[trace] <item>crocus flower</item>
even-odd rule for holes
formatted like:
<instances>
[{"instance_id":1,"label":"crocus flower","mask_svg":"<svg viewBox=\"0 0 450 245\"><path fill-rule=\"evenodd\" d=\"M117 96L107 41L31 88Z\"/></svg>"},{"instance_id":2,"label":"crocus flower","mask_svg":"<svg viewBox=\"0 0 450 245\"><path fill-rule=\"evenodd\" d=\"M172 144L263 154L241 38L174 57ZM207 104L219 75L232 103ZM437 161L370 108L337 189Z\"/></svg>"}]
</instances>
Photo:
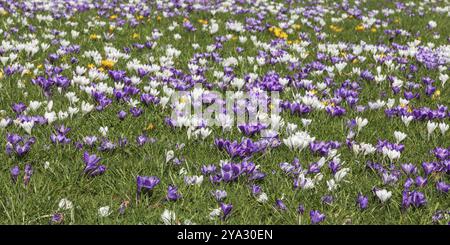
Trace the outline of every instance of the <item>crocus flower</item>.
<instances>
[{"instance_id":1,"label":"crocus flower","mask_svg":"<svg viewBox=\"0 0 450 245\"><path fill-rule=\"evenodd\" d=\"M387 201L391 198L392 194L393 193L384 189L380 189L382 190L375 190L375 193L378 198L379 198L382 203L386 202Z\"/></svg>"},{"instance_id":2,"label":"crocus flower","mask_svg":"<svg viewBox=\"0 0 450 245\"><path fill-rule=\"evenodd\" d=\"M88 151L84 152L83 157L83 161L85 162L86 166L92 166L97 164L101 159L101 158L96 156L95 154L89 155Z\"/></svg>"},{"instance_id":3,"label":"crocus flower","mask_svg":"<svg viewBox=\"0 0 450 245\"><path fill-rule=\"evenodd\" d=\"M13 182L14 183L18 182L17 181L18 176L20 173L19 165L18 167L17 165L13 167L13 169L12 167L10 172L11 174L11 178Z\"/></svg>"},{"instance_id":4,"label":"crocus flower","mask_svg":"<svg viewBox=\"0 0 450 245\"><path fill-rule=\"evenodd\" d=\"M120 205L119 210L118 208L118 213L121 215L125 214L126 208L128 207L129 203L129 201L123 201Z\"/></svg>"},{"instance_id":5,"label":"crocus flower","mask_svg":"<svg viewBox=\"0 0 450 245\"><path fill-rule=\"evenodd\" d=\"M61 213L57 213L53 214L51 219L50 224L62 224L64 219L64 215Z\"/></svg>"},{"instance_id":6,"label":"crocus flower","mask_svg":"<svg viewBox=\"0 0 450 245\"><path fill-rule=\"evenodd\" d=\"M276 203L275 201L276 206L279 210L283 211L287 210L287 208L283 201L280 199L276 199Z\"/></svg>"},{"instance_id":7,"label":"crocus flower","mask_svg":"<svg viewBox=\"0 0 450 245\"><path fill-rule=\"evenodd\" d=\"M429 175L430 174L434 171L435 165L435 163L431 162L423 162L422 165L423 169L425 173L425 175Z\"/></svg>"},{"instance_id":8,"label":"crocus flower","mask_svg":"<svg viewBox=\"0 0 450 245\"><path fill-rule=\"evenodd\" d=\"M221 202L220 207L222 211L222 215L223 214L222 218L224 221L231 212L233 207L233 205L232 204L228 204L222 203Z\"/></svg>"},{"instance_id":9,"label":"crocus flower","mask_svg":"<svg viewBox=\"0 0 450 245\"><path fill-rule=\"evenodd\" d=\"M178 188L175 186L169 185L168 188L167 192L166 199L170 201L175 201L181 198L181 194L178 193Z\"/></svg>"},{"instance_id":10,"label":"crocus flower","mask_svg":"<svg viewBox=\"0 0 450 245\"><path fill-rule=\"evenodd\" d=\"M149 139L148 138L147 136L142 134L143 135L139 135L136 139L136 142L138 146L142 146L146 143L147 143Z\"/></svg>"},{"instance_id":11,"label":"crocus flower","mask_svg":"<svg viewBox=\"0 0 450 245\"><path fill-rule=\"evenodd\" d=\"M117 116L119 119L120 120L124 120L127 114L125 111L122 110L118 112Z\"/></svg>"},{"instance_id":12,"label":"crocus flower","mask_svg":"<svg viewBox=\"0 0 450 245\"><path fill-rule=\"evenodd\" d=\"M156 185L160 182L160 179L158 177L154 176L148 176L150 177L144 176L137 176L136 182L137 184L137 193L138 197L140 196L141 192L144 193L151 192Z\"/></svg>"},{"instance_id":13,"label":"crocus flower","mask_svg":"<svg viewBox=\"0 0 450 245\"><path fill-rule=\"evenodd\" d=\"M450 188L450 184L445 183L444 181L441 181L436 184L436 189L439 190L439 191L444 193L448 193Z\"/></svg>"},{"instance_id":14,"label":"crocus flower","mask_svg":"<svg viewBox=\"0 0 450 245\"><path fill-rule=\"evenodd\" d=\"M368 198L365 196L361 194L359 194L357 200L358 205L361 210L363 210L367 208L368 206Z\"/></svg>"},{"instance_id":15,"label":"crocus flower","mask_svg":"<svg viewBox=\"0 0 450 245\"><path fill-rule=\"evenodd\" d=\"M421 177L423 176L417 176L415 180L416 186L418 187L422 187L426 185L428 181L426 180L428 179Z\"/></svg>"},{"instance_id":16,"label":"crocus flower","mask_svg":"<svg viewBox=\"0 0 450 245\"><path fill-rule=\"evenodd\" d=\"M311 210L310 212L310 216L311 224L317 224L324 221L326 217L325 214L320 213L318 210Z\"/></svg>"},{"instance_id":17,"label":"crocus flower","mask_svg":"<svg viewBox=\"0 0 450 245\"><path fill-rule=\"evenodd\" d=\"M101 159L94 154L90 155L86 150L83 155L83 160L85 164L85 166L84 173L89 176L92 177L97 176L103 174L106 170L106 166L102 165L98 165L98 163Z\"/></svg>"},{"instance_id":18,"label":"crocus flower","mask_svg":"<svg viewBox=\"0 0 450 245\"><path fill-rule=\"evenodd\" d=\"M329 195L326 195L321 198L322 202L323 203L329 205L331 205L334 200L333 196Z\"/></svg>"},{"instance_id":19,"label":"crocus flower","mask_svg":"<svg viewBox=\"0 0 450 245\"><path fill-rule=\"evenodd\" d=\"M26 164L24 172L25 172L24 178L24 182L25 186L28 185L29 182L33 173L33 170L31 165L27 164Z\"/></svg>"},{"instance_id":20,"label":"crocus flower","mask_svg":"<svg viewBox=\"0 0 450 245\"><path fill-rule=\"evenodd\" d=\"M227 192L224 190L216 190L212 192L212 194L216 200L216 201L220 202L221 201L227 197Z\"/></svg>"},{"instance_id":21,"label":"crocus flower","mask_svg":"<svg viewBox=\"0 0 450 245\"><path fill-rule=\"evenodd\" d=\"M130 113L131 113L133 117L138 117L143 113L143 109L136 107L134 107L130 109Z\"/></svg>"},{"instance_id":22,"label":"crocus flower","mask_svg":"<svg viewBox=\"0 0 450 245\"><path fill-rule=\"evenodd\" d=\"M411 200L411 204L415 207L420 207L426 205L427 201L424 194L421 192L417 191L413 191L410 196Z\"/></svg>"},{"instance_id":23,"label":"crocus flower","mask_svg":"<svg viewBox=\"0 0 450 245\"><path fill-rule=\"evenodd\" d=\"M20 103L16 103L11 106L13 111L17 114L21 114L23 112L27 109L27 106L22 102L18 102Z\"/></svg>"}]
</instances>

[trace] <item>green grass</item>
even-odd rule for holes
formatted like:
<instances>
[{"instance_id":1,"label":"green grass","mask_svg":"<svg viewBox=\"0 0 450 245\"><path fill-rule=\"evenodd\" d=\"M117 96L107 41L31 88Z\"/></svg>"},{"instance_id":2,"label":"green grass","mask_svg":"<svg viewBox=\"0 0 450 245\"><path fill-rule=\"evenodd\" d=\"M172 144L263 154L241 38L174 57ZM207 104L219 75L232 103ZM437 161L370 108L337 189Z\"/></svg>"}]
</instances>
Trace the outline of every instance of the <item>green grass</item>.
<instances>
[{"instance_id":1,"label":"green grass","mask_svg":"<svg viewBox=\"0 0 450 245\"><path fill-rule=\"evenodd\" d=\"M220 160L230 160L228 155L214 147L214 138L239 139L243 136L235 126L231 132L223 133L220 128L213 128L213 132L206 140L187 140L186 129L170 129L163 121L172 111L154 106L144 107L144 114L137 119L128 115L124 121L117 120L117 111L130 109L128 105L115 102L102 112L93 112L84 116L80 113L61 122L73 130L67 135L75 142L87 135L99 135L98 130L100 126L109 126L108 138L115 141L123 135L131 142L125 149L118 148L112 152L87 151L98 154L108 169L104 175L87 179L82 173L84 166L82 159L83 151L76 150L73 145L53 145L50 140L54 125L35 126L32 132L37 141L26 156L21 158L0 154L0 224L48 224L54 213L63 212L65 224L162 224L161 215L165 209L175 212L180 223L189 220L198 224L310 224L309 210L316 209L327 215L324 224L430 224L432 215L438 210L449 210L450 196L436 192L436 180L450 181L449 175L433 176L426 187L418 189L427 196L427 206L402 210L401 203L404 175L393 186L384 186L380 176L364 167L367 160L378 161L388 164L379 153L366 157L356 156L344 145L337 151L351 172L339 189L333 192L334 202L330 205L321 203L321 197L329 193L325 181L333 176L327 167L323 166L324 179L312 190L293 190L291 178L282 173L278 163L291 162L296 156L304 166L321 158L306 150L301 152L291 151L284 145L254 156L252 160L268 175L258 183L270 199L262 205L252 196L249 182L244 177L233 183L212 185L206 175L202 186L186 186L179 172L182 167L191 175L201 175L201 165L219 164ZM157 19L162 13L153 14L134 29L127 24L120 30L113 31L115 38L110 41L88 39L90 34L102 35L109 27L87 27L87 21L110 21L104 17L98 18L95 10L74 14L69 20L80 24L73 28L66 25L64 19L40 24L34 17L26 19L38 29L34 36L41 42L51 43L42 37L53 29L67 32L66 40L81 46L80 53L62 57L57 63L69 62L71 56L78 57L79 63L61 73L70 78L76 66L86 66L94 62L82 56L85 51L96 50L103 54L107 41L119 50L135 43L144 43L155 27L165 34L154 49L132 50L129 57L148 64L150 55L158 62L169 44L182 52L179 58L174 59L174 67L188 72L187 64L196 52L206 52L206 46L214 43L214 37L222 35L235 34L225 29L225 23L231 19L243 22L253 14L234 15L226 13L191 12L188 17L198 30L194 32L186 32L182 25L183 18L179 16ZM386 139L394 143L394 131L401 131L409 135L404 142L405 150L396 165L412 161L419 169L422 162L436 160L430 151L437 147L450 147L450 134L441 135L438 128L430 140L427 139L426 121L413 121L407 128L398 117L388 119L382 110L371 110L359 113L346 106L347 112L342 118L334 118L320 110L302 116L314 120L307 131L318 140L337 140L345 144L347 120L360 116L368 119L369 123L355 140L376 145L378 139ZM399 19L399 23L390 23L386 28L381 27L374 33L367 30L356 32L354 28L361 22L353 18L336 24L343 28L343 32L333 33L329 28L331 17L339 17L342 11L334 8L332 2L324 4L329 9L334 9L336 14L327 13L323 17L326 24L322 31L329 35L322 43L358 43L362 41L374 45L382 43L390 47L393 42L404 45L415 37L399 37L392 41L382 31L401 28L414 34L420 30L422 43L433 42L435 46L448 45L450 30L446 25L450 17L430 11L431 6L424 6L425 16L411 18L404 10L387 17L376 15L383 21ZM41 89L31 83L32 74L7 76L3 73L0 92L0 109L6 110L0 117L15 117L10 105L15 102L46 101ZM434 109L440 104L450 106L450 86L442 87L438 81L439 72L425 68L413 58L408 64L416 64L419 70L411 81L418 83L424 75L435 79L441 94L437 99L428 98L421 87L421 99L410 101L413 107L427 106ZM227 41L219 52L223 58L234 56L256 56L259 49L250 41L252 34L263 42L269 42L275 38L269 31L243 34L249 40L244 44L234 41ZM403 91L397 95L392 94L389 82L385 81L378 85L362 80L358 104L364 105L379 98L381 92L386 92L386 98L402 98ZM209 220L209 213L220 206L209 193L217 189L227 190L228 195L224 202L233 204L233 211L226 220ZM136 202L136 175L157 176L162 180L150 196L144 196ZM363 53L367 58L366 62L354 64L349 63L342 74L335 77L336 87L331 88L331 92L347 79L357 80L357 76L349 74L353 66L376 73L376 64L371 54ZM4 31L14 26L20 31L6 39L22 42L19 35L29 30L19 22L23 15L19 13L0 16L0 26ZM10 180L10 168L18 164L22 170L27 162L33 166L34 172L29 185L25 187L21 179L15 184ZM35 65L43 64L48 55L57 51L59 45L53 45L45 52L40 51L31 58L21 52L16 61L20 64L31 63ZM312 28L303 25L299 31L308 33L312 43L306 48L310 54L301 64L310 63L316 59L318 41ZM219 22L220 30L214 35L202 31L198 20L212 18ZM375 185L392 191L392 199L384 205L370 192ZM261 66L256 73L261 76L272 70L284 75L295 75L282 64ZM374 9L395 8L389 1L367 1L364 5L363 15ZM164 201L168 184L175 184L184 198L174 202ZM187 160L181 167L165 164L166 150L174 150L176 155ZM53 91L54 111L66 110L69 104L64 95ZM7 133L25 133L20 127L11 126L0 131L0 148L5 149ZM135 144L135 138L144 132L158 141L139 147ZM369 197L369 209L362 211L355 205L358 192ZM253 66L241 62L234 70L237 77L253 72ZM71 199L75 208L71 211L57 210L61 198ZM76 92L81 101L95 102L88 95L72 85L67 91ZM212 71L222 69L221 65L209 61L208 82L215 82ZM301 117L283 112L284 121L301 125ZM432 19L438 24L434 32L440 33L440 38L433 40L433 33L427 30L426 25ZM110 206L113 213L108 217L98 217L98 207ZM274 208L275 200L282 197L289 210L284 212ZM406 82L407 71L396 70L389 74L383 68L383 74L396 76ZM270 13L262 22L276 26L281 23ZM116 211L124 200L131 202L123 216ZM126 70L126 61L122 60L113 66L115 70ZM299 215L295 210L300 203L307 209L304 215ZM323 81L324 75L307 77L315 83ZM172 32L167 29L174 21L181 25ZM70 30L80 31L79 38L71 38ZM186 147L178 151L174 149L177 143L185 143ZM292 92L283 93L282 98L292 100ZM19 79L26 85L22 90L16 86ZM156 126L153 130L144 130L150 122ZM181 40L173 40L174 33L181 34ZM46 111L43 105L35 114L42 114ZM235 50L238 46L245 49L240 55ZM105 83L114 87L113 79L107 79ZM192 48L193 42L200 45L199 51ZM293 92L304 94L305 91L293 88ZM46 161L50 162L50 169L43 168ZM138 39L131 39L134 33L140 34ZM437 6L445 6L446 2L441 0ZM7 24L9 17L15 22L11 25ZM295 40L295 35L291 34L288 39ZM288 137L283 131L281 138ZM303 2L293 6L304 6ZM137 87L143 89L144 82Z\"/></svg>"}]
</instances>

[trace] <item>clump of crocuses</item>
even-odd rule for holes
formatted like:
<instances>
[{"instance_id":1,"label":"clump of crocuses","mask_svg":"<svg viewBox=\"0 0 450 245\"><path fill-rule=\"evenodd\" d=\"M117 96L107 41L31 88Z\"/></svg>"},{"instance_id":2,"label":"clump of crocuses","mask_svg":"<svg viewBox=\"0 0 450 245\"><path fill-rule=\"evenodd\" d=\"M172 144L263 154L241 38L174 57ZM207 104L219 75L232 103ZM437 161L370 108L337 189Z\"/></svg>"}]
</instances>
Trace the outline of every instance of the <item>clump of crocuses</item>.
<instances>
[{"instance_id":1,"label":"clump of crocuses","mask_svg":"<svg viewBox=\"0 0 450 245\"><path fill-rule=\"evenodd\" d=\"M26 164L24 170L24 176L23 178L24 184L26 187L29 183L33 174L33 169L31 165L30 164ZM17 166L12 167L10 171L11 179L13 183L16 183L20 174L20 170L19 166L15 165Z\"/></svg>"},{"instance_id":2,"label":"clump of crocuses","mask_svg":"<svg viewBox=\"0 0 450 245\"><path fill-rule=\"evenodd\" d=\"M16 134L12 134L8 133L7 136L6 149L6 153L7 155L11 155L15 154L19 157L23 157L25 155L30 151L31 147L36 141L35 137L19 136L21 135Z\"/></svg>"},{"instance_id":3,"label":"clump of crocuses","mask_svg":"<svg viewBox=\"0 0 450 245\"><path fill-rule=\"evenodd\" d=\"M94 154L88 155L90 154L86 151L83 155L83 160L85 164L84 174L90 177L98 176L99 175L103 174L106 170L106 166L104 165L99 165L98 163L102 159Z\"/></svg>"}]
</instances>

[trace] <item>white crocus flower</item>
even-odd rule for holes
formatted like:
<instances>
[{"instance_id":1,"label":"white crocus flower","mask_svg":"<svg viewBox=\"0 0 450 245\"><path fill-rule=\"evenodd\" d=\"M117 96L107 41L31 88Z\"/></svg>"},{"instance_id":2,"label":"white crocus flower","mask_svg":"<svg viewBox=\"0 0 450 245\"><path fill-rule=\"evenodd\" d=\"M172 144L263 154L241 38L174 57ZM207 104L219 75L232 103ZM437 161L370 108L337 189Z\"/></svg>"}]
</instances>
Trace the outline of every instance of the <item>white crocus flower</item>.
<instances>
[{"instance_id":1,"label":"white crocus flower","mask_svg":"<svg viewBox=\"0 0 450 245\"><path fill-rule=\"evenodd\" d=\"M444 87L446 82L449 78L449 75L445 74L440 74L439 79L441 81L442 85L442 87Z\"/></svg>"},{"instance_id":2,"label":"white crocus flower","mask_svg":"<svg viewBox=\"0 0 450 245\"><path fill-rule=\"evenodd\" d=\"M174 158L174 151L172 150L170 150L166 152L166 163L168 162Z\"/></svg>"},{"instance_id":3,"label":"white crocus flower","mask_svg":"<svg viewBox=\"0 0 450 245\"><path fill-rule=\"evenodd\" d=\"M396 143L399 143L404 140L407 136L408 135L402 132L396 131L394 133L395 140L396 138Z\"/></svg>"},{"instance_id":4,"label":"white crocus flower","mask_svg":"<svg viewBox=\"0 0 450 245\"><path fill-rule=\"evenodd\" d=\"M439 128L443 136L444 134L445 136L445 134L448 130L449 129L449 125L443 122L441 123L439 123Z\"/></svg>"},{"instance_id":5,"label":"white crocus flower","mask_svg":"<svg viewBox=\"0 0 450 245\"><path fill-rule=\"evenodd\" d=\"M341 182L344 178L350 171L350 169L348 168L344 168L336 172L336 175L335 173L334 178L337 183Z\"/></svg>"},{"instance_id":6,"label":"white crocus flower","mask_svg":"<svg viewBox=\"0 0 450 245\"><path fill-rule=\"evenodd\" d=\"M61 199L58 205L59 209L68 210L73 209L73 203L69 200L65 198L64 198L62 199Z\"/></svg>"},{"instance_id":7,"label":"white crocus flower","mask_svg":"<svg viewBox=\"0 0 450 245\"><path fill-rule=\"evenodd\" d=\"M307 127L312 123L312 119L308 119L302 118L301 121L302 121L302 125L305 127Z\"/></svg>"},{"instance_id":8,"label":"white crocus flower","mask_svg":"<svg viewBox=\"0 0 450 245\"><path fill-rule=\"evenodd\" d=\"M391 161L395 160L400 158L401 154L399 151L388 149L387 147L383 147L382 150L383 155L388 157L390 160Z\"/></svg>"},{"instance_id":9,"label":"white crocus flower","mask_svg":"<svg viewBox=\"0 0 450 245\"><path fill-rule=\"evenodd\" d=\"M413 119L413 116L401 116L401 120L402 120L406 127L408 127L410 123Z\"/></svg>"},{"instance_id":10,"label":"white crocus flower","mask_svg":"<svg viewBox=\"0 0 450 245\"><path fill-rule=\"evenodd\" d=\"M98 210L98 215L101 217L107 217L113 212L111 211L109 206L103 206L105 207L100 207Z\"/></svg>"},{"instance_id":11,"label":"white crocus flower","mask_svg":"<svg viewBox=\"0 0 450 245\"><path fill-rule=\"evenodd\" d=\"M101 127L100 126L99 131L102 135L102 136L106 137L106 136L108 132L108 128L106 125L105 127Z\"/></svg>"},{"instance_id":12,"label":"white crocus flower","mask_svg":"<svg viewBox=\"0 0 450 245\"><path fill-rule=\"evenodd\" d=\"M392 192L385 190L387 189L382 189L380 190L376 190L376 195L381 201L383 203L387 201L391 198L392 194Z\"/></svg>"},{"instance_id":13,"label":"white crocus flower","mask_svg":"<svg viewBox=\"0 0 450 245\"><path fill-rule=\"evenodd\" d=\"M215 208L217 209L214 209L210 212L209 217L212 220L216 219L215 218L220 216L221 214L221 209L219 208Z\"/></svg>"},{"instance_id":14,"label":"white crocus flower","mask_svg":"<svg viewBox=\"0 0 450 245\"><path fill-rule=\"evenodd\" d=\"M338 186L335 181L334 179L329 179L331 180L326 181L328 187L328 191L332 191L336 190Z\"/></svg>"},{"instance_id":15,"label":"white crocus flower","mask_svg":"<svg viewBox=\"0 0 450 245\"><path fill-rule=\"evenodd\" d=\"M94 109L94 105L88 103L84 101L83 101L81 105L81 110L83 114L86 114L90 112Z\"/></svg>"},{"instance_id":16,"label":"white crocus flower","mask_svg":"<svg viewBox=\"0 0 450 245\"><path fill-rule=\"evenodd\" d=\"M312 142L315 140L315 137L311 137L307 132L303 131L302 131L294 134L285 139L283 139L283 143L288 146L291 150L299 149L300 151L307 147Z\"/></svg>"},{"instance_id":17,"label":"white crocus flower","mask_svg":"<svg viewBox=\"0 0 450 245\"><path fill-rule=\"evenodd\" d=\"M29 122L24 122L19 125L27 132L27 133L31 135L32 128L34 127L34 122L32 121L27 121Z\"/></svg>"},{"instance_id":18,"label":"white crocus flower","mask_svg":"<svg viewBox=\"0 0 450 245\"><path fill-rule=\"evenodd\" d=\"M44 116L47 120L48 124L50 124L57 120L57 116L55 112L53 111L51 112L46 112L44 115Z\"/></svg>"},{"instance_id":19,"label":"white crocus flower","mask_svg":"<svg viewBox=\"0 0 450 245\"><path fill-rule=\"evenodd\" d=\"M356 117L355 122L356 120L357 130L358 132L364 127L368 124L368 120L364 118Z\"/></svg>"},{"instance_id":20,"label":"white crocus flower","mask_svg":"<svg viewBox=\"0 0 450 245\"><path fill-rule=\"evenodd\" d=\"M431 135L435 130L438 126L438 124L430 121L427 122L427 127L428 137L432 136Z\"/></svg>"},{"instance_id":21,"label":"white crocus flower","mask_svg":"<svg viewBox=\"0 0 450 245\"><path fill-rule=\"evenodd\" d=\"M171 225L176 224L176 216L175 212L165 209L161 215L161 218L164 224L167 225Z\"/></svg>"},{"instance_id":22,"label":"white crocus flower","mask_svg":"<svg viewBox=\"0 0 450 245\"><path fill-rule=\"evenodd\" d=\"M29 105L29 109L33 111L36 111L40 107L42 103L38 101L30 101Z\"/></svg>"},{"instance_id":23,"label":"white crocus flower","mask_svg":"<svg viewBox=\"0 0 450 245\"><path fill-rule=\"evenodd\" d=\"M262 193L258 195L257 200L257 202L262 203L266 203L268 201L268 197L266 193L262 192Z\"/></svg>"},{"instance_id":24,"label":"white crocus flower","mask_svg":"<svg viewBox=\"0 0 450 245\"><path fill-rule=\"evenodd\" d=\"M63 113L63 111L59 111L58 114L58 118L59 120L63 120L67 118L69 115L69 113L64 111Z\"/></svg>"}]
</instances>

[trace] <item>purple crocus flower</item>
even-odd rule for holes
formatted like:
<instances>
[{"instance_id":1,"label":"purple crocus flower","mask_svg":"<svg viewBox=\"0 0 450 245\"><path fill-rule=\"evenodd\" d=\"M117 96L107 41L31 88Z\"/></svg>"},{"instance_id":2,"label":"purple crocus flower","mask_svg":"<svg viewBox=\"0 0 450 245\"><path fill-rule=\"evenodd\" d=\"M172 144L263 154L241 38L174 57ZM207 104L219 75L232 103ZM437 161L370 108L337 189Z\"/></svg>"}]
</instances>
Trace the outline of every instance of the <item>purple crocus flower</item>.
<instances>
[{"instance_id":1,"label":"purple crocus flower","mask_svg":"<svg viewBox=\"0 0 450 245\"><path fill-rule=\"evenodd\" d=\"M138 117L143 113L143 109L136 107L134 107L130 109L130 113L134 116L132 117Z\"/></svg>"},{"instance_id":2,"label":"purple crocus flower","mask_svg":"<svg viewBox=\"0 0 450 245\"><path fill-rule=\"evenodd\" d=\"M444 219L444 212L442 210L438 210L433 214L432 218L432 222L435 224L437 224L440 220Z\"/></svg>"},{"instance_id":3,"label":"purple crocus flower","mask_svg":"<svg viewBox=\"0 0 450 245\"><path fill-rule=\"evenodd\" d=\"M30 146L31 144L27 142L28 143L26 143L22 145L19 144L15 145L14 149L18 156L21 157L25 155L27 153L28 153L31 148Z\"/></svg>"},{"instance_id":4,"label":"purple crocus flower","mask_svg":"<svg viewBox=\"0 0 450 245\"><path fill-rule=\"evenodd\" d=\"M450 188L450 184L445 183L444 181L441 181L437 183L436 186L437 190L444 193L448 193Z\"/></svg>"},{"instance_id":5,"label":"purple crocus flower","mask_svg":"<svg viewBox=\"0 0 450 245\"><path fill-rule=\"evenodd\" d=\"M425 196L422 192L417 191L413 191L410 196L411 204L415 207L420 207L426 205L427 202Z\"/></svg>"},{"instance_id":6,"label":"purple crocus flower","mask_svg":"<svg viewBox=\"0 0 450 245\"><path fill-rule=\"evenodd\" d=\"M160 180L158 177L154 176L137 176L136 182L137 184L137 196L139 197L141 193L142 192L146 193L151 192L154 188L160 181Z\"/></svg>"},{"instance_id":7,"label":"purple crocus flower","mask_svg":"<svg viewBox=\"0 0 450 245\"><path fill-rule=\"evenodd\" d=\"M305 210L304 206L302 204L299 204L298 208L297 206L297 212L301 215L303 215Z\"/></svg>"},{"instance_id":8,"label":"purple crocus flower","mask_svg":"<svg viewBox=\"0 0 450 245\"><path fill-rule=\"evenodd\" d=\"M176 186L170 185L168 187L166 199L170 201L175 201L181 198L181 194L178 193L178 188Z\"/></svg>"},{"instance_id":9,"label":"purple crocus flower","mask_svg":"<svg viewBox=\"0 0 450 245\"><path fill-rule=\"evenodd\" d=\"M97 163L102 159L94 154L90 155L89 154L86 150L83 155L83 160L86 165L86 167L85 171L88 170L90 170L90 168L97 165Z\"/></svg>"},{"instance_id":10,"label":"purple crocus flower","mask_svg":"<svg viewBox=\"0 0 450 245\"><path fill-rule=\"evenodd\" d=\"M105 165L98 165L94 170L89 173L89 176L92 177L100 175L102 175L106 170L107 169Z\"/></svg>"},{"instance_id":11,"label":"purple crocus flower","mask_svg":"<svg viewBox=\"0 0 450 245\"><path fill-rule=\"evenodd\" d=\"M221 203L220 206L223 214L222 219L225 220L226 218L231 212L233 208L233 206L234 205L230 204Z\"/></svg>"},{"instance_id":12,"label":"purple crocus flower","mask_svg":"<svg viewBox=\"0 0 450 245\"><path fill-rule=\"evenodd\" d=\"M332 204L334 200L333 196L329 195L326 195L321 198L322 202L323 203L329 205L331 205Z\"/></svg>"},{"instance_id":13,"label":"purple crocus flower","mask_svg":"<svg viewBox=\"0 0 450 245\"><path fill-rule=\"evenodd\" d=\"M417 168L411 163L406 163L401 165L402 170L406 173L404 174L410 175L415 174L417 172Z\"/></svg>"},{"instance_id":14,"label":"purple crocus flower","mask_svg":"<svg viewBox=\"0 0 450 245\"><path fill-rule=\"evenodd\" d=\"M12 134L8 133L7 136L7 140L10 144L14 145L22 141L23 139L20 135L16 134Z\"/></svg>"},{"instance_id":15,"label":"purple crocus flower","mask_svg":"<svg viewBox=\"0 0 450 245\"><path fill-rule=\"evenodd\" d=\"M85 136L83 140L85 144L91 147L94 145L97 140L97 137L95 136Z\"/></svg>"},{"instance_id":16,"label":"purple crocus flower","mask_svg":"<svg viewBox=\"0 0 450 245\"><path fill-rule=\"evenodd\" d=\"M17 114L19 115L20 114L26 110L27 108L27 106L22 102L18 102L20 103L16 103L11 106L13 111Z\"/></svg>"},{"instance_id":17,"label":"purple crocus flower","mask_svg":"<svg viewBox=\"0 0 450 245\"><path fill-rule=\"evenodd\" d=\"M311 210L310 212L310 216L311 224L317 224L324 221L326 217L323 213L322 215L318 210Z\"/></svg>"},{"instance_id":18,"label":"purple crocus flower","mask_svg":"<svg viewBox=\"0 0 450 245\"><path fill-rule=\"evenodd\" d=\"M431 174L434 170L435 166L435 163L431 162L423 162L422 165L423 168L426 175L427 175Z\"/></svg>"},{"instance_id":19,"label":"purple crocus flower","mask_svg":"<svg viewBox=\"0 0 450 245\"><path fill-rule=\"evenodd\" d=\"M216 169L216 166L214 165L203 165L201 168L201 172L205 175L209 175L215 173Z\"/></svg>"},{"instance_id":20,"label":"purple crocus flower","mask_svg":"<svg viewBox=\"0 0 450 245\"><path fill-rule=\"evenodd\" d=\"M427 183L428 182L426 178L424 178L421 176L417 176L415 180L416 186L419 187L424 187Z\"/></svg>"},{"instance_id":21,"label":"purple crocus flower","mask_svg":"<svg viewBox=\"0 0 450 245\"><path fill-rule=\"evenodd\" d=\"M361 194L359 194L357 200L358 205L361 210L363 210L367 208L368 206L368 198L365 196Z\"/></svg>"},{"instance_id":22,"label":"purple crocus flower","mask_svg":"<svg viewBox=\"0 0 450 245\"><path fill-rule=\"evenodd\" d=\"M216 200L216 201L220 202L227 197L227 192L224 190L216 190L211 193L214 197Z\"/></svg>"},{"instance_id":23,"label":"purple crocus flower","mask_svg":"<svg viewBox=\"0 0 450 245\"><path fill-rule=\"evenodd\" d=\"M118 115L119 120L124 120L127 114L125 111L122 110L118 112L117 117Z\"/></svg>"},{"instance_id":24,"label":"purple crocus flower","mask_svg":"<svg viewBox=\"0 0 450 245\"><path fill-rule=\"evenodd\" d=\"M281 199L276 199L276 206L279 210L283 211L287 210L287 207Z\"/></svg>"},{"instance_id":25,"label":"purple crocus flower","mask_svg":"<svg viewBox=\"0 0 450 245\"><path fill-rule=\"evenodd\" d=\"M258 195L262 193L262 190L260 186L255 184L254 183L251 187L253 196L254 195Z\"/></svg>"},{"instance_id":26,"label":"purple crocus flower","mask_svg":"<svg viewBox=\"0 0 450 245\"><path fill-rule=\"evenodd\" d=\"M145 135L140 135L136 138L136 142L138 146L142 146L146 143L148 142L148 137Z\"/></svg>"},{"instance_id":27,"label":"purple crocus flower","mask_svg":"<svg viewBox=\"0 0 450 245\"><path fill-rule=\"evenodd\" d=\"M20 171L19 166L15 165L17 166L12 167L10 171L12 181L14 182L12 183L16 183L17 181L18 176L20 173Z\"/></svg>"},{"instance_id":28,"label":"purple crocus flower","mask_svg":"<svg viewBox=\"0 0 450 245\"><path fill-rule=\"evenodd\" d=\"M33 170L31 165L27 164L26 165L24 171L25 173L24 178L24 182L25 186L27 186L30 180L33 173Z\"/></svg>"},{"instance_id":29,"label":"purple crocus flower","mask_svg":"<svg viewBox=\"0 0 450 245\"><path fill-rule=\"evenodd\" d=\"M436 155L434 156L440 160L444 160L450 156L450 151L448 149L440 147L438 147L433 150L433 154Z\"/></svg>"},{"instance_id":30,"label":"purple crocus flower","mask_svg":"<svg viewBox=\"0 0 450 245\"><path fill-rule=\"evenodd\" d=\"M86 150L83 155L83 160L85 164L85 166L84 173L89 176L92 177L97 176L103 174L106 170L106 166L102 165L98 165L98 162L102 159L94 154L90 155L89 154Z\"/></svg>"},{"instance_id":31,"label":"purple crocus flower","mask_svg":"<svg viewBox=\"0 0 450 245\"><path fill-rule=\"evenodd\" d=\"M414 184L414 180L412 178L408 178L405 182L404 185L404 189L407 190Z\"/></svg>"},{"instance_id":32,"label":"purple crocus flower","mask_svg":"<svg viewBox=\"0 0 450 245\"><path fill-rule=\"evenodd\" d=\"M128 207L129 201L123 201L120 205L118 211L119 214L121 215L125 214L126 208Z\"/></svg>"},{"instance_id":33,"label":"purple crocus flower","mask_svg":"<svg viewBox=\"0 0 450 245\"><path fill-rule=\"evenodd\" d=\"M125 137L120 137L118 140L118 145L121 147L125 147L128 143L128 139Z\"/></svg>"},{"instance_id":34,"label":"purple crocus flower","mask_svg":"<svg viewBox=\"0 0 450 245\"><path fill-rule=\"evenodd\" d=\"M344 115L346 112L346 111L343 107L337 106L327 106L325 109L328 114L330 114L330 115L335 117Z\"/></svg>"},{"instance_id":35,"label":"purple crocus flower","mask_svg":"<svg viewBox=\"0 0 450 245\"><path fill-rule=\"evenodd\" d=\"M55 213L57 214L53 214L50 222L52 224L60 224L62 223L64 219L64 215L61 213Z\"/></svg>"}]
</instances>

